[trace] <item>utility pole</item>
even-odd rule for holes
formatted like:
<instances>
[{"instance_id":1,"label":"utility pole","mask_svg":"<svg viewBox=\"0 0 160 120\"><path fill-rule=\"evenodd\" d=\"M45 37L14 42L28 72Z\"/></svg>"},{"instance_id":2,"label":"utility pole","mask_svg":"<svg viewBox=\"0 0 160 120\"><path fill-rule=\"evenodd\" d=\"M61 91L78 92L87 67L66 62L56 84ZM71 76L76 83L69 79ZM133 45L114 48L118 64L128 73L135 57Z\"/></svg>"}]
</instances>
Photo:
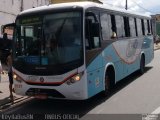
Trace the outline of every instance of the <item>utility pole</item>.
<instances>
[{"instance_id":1,"label":"utility pole","mask_svg":"<svg viewBox=\"0 0 160 120\"><path fill-rule=\"evenodd\" d=\"M24 10L23 1L24 0L21 0L20 12L21 11L23 11Z\"/></svg>"},{"instance_id":2,"label":"utility pole","mask_svg":"<svg viewBox=\"0 0 160 120\"><path fill-rule=\"evenodd\" d=\"M125 9L127 10L128 9L128 5L127 0L126 1Z\"/></svg>"}]
</instances>

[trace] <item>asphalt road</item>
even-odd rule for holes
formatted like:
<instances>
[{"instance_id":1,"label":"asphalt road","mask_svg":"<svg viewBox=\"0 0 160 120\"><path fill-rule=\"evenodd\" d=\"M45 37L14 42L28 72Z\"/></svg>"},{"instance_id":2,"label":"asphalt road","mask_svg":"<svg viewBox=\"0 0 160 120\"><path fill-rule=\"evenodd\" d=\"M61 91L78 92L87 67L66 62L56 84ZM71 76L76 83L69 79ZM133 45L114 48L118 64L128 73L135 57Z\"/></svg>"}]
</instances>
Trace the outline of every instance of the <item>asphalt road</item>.
<instances>
[{"instance_id":1,"label":"asphalt road","mask_svg":"<svg viewBox=\"0 0 160 120\"><path fill-rule=\"evenodd\" d=\"M105 98L100 94L99 94L92 98L88 100L84 101L77 101L55 100L43 100L33 99L22 104L17 107L6 112L6 113L15 114L25 114L29 113L40 114L57 114L55 115L64 114L74 114L74 115L78 114L80 118L83 117L88 114L147 114L145 113L150 114L156 109L160 106L160 50L156 50L158 51L155 51L155 57L153 61L148 65L146 66L145 75L144 73L141 77L136 73L134 73L117 84L116 88Z\"/></svg>"}]
</instances>

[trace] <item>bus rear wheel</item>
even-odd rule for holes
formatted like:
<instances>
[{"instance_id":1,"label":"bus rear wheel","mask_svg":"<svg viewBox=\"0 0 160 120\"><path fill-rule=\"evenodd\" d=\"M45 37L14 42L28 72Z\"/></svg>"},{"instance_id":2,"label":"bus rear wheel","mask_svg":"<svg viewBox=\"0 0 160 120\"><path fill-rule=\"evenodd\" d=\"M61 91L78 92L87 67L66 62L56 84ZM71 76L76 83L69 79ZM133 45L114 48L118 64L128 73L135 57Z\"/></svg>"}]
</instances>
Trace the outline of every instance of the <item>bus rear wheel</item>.
<instances>
[{"instance_id":1,"label":"bus rear wheel","mask_svg":"<svg viewBox=\"0 0 160 120\"><path fill-rule=\"evenodd\" d=\"M140 67L139 72L140 74L144 74L145 68L145 59L143 55L142 55L140 63Z\"/></svg>"}]
</instances>

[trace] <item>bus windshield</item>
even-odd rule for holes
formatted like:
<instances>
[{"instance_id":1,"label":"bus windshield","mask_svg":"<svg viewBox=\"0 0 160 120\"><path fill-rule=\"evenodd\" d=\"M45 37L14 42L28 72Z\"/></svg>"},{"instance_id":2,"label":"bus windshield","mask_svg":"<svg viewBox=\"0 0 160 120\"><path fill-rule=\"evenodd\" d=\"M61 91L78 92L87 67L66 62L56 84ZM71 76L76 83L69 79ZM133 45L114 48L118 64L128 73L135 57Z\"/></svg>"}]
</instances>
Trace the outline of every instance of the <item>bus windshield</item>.
<instances>
[{"instance_id":1,"label":"bus windshield","mask_svg":"<svg viewBox=\"0 0 160 120\"><path fill-rule=\"evenodd\" d=\"M16 21L15 42L15 57L18 63L19 60L28 65L59 65L75 62L79 63L78 62L82 61L83 57L82 50L83 52L82 37L82 23L81 12L75 11L76 12L71 12L55 13L51 14L41 15L39 16L19 17Z\"/></svg>"}]
</instances>

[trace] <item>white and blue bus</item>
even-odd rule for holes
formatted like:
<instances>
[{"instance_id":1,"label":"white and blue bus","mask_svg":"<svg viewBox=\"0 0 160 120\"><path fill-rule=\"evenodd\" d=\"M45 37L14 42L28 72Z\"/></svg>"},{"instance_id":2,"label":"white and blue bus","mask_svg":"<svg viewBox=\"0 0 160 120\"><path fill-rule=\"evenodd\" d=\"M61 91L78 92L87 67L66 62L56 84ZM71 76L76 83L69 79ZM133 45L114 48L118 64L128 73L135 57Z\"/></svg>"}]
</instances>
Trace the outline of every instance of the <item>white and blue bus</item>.
<instances>
[{"instance_id":1,"label":"white and blue bus","mask_svg":"<svg viewBox=\"0 0 160 120\"><path fill-rule=\"evenodd\" d=\"M140 73L144 73L144 69L146 64L150 63L154 56L153 41L153 37L152 35L150 17L148 16L137 14L124 10L122 10L102 4L90 2L73 2L71 3L63 3L39 7L24 11L17 16L15 24L13 55L13 68L14 86L16 94L46 98L67 99L82 100L87 99L101 92L105 94L119 81L134 72L139 70Z\"/></svg>"}]
</instances>

